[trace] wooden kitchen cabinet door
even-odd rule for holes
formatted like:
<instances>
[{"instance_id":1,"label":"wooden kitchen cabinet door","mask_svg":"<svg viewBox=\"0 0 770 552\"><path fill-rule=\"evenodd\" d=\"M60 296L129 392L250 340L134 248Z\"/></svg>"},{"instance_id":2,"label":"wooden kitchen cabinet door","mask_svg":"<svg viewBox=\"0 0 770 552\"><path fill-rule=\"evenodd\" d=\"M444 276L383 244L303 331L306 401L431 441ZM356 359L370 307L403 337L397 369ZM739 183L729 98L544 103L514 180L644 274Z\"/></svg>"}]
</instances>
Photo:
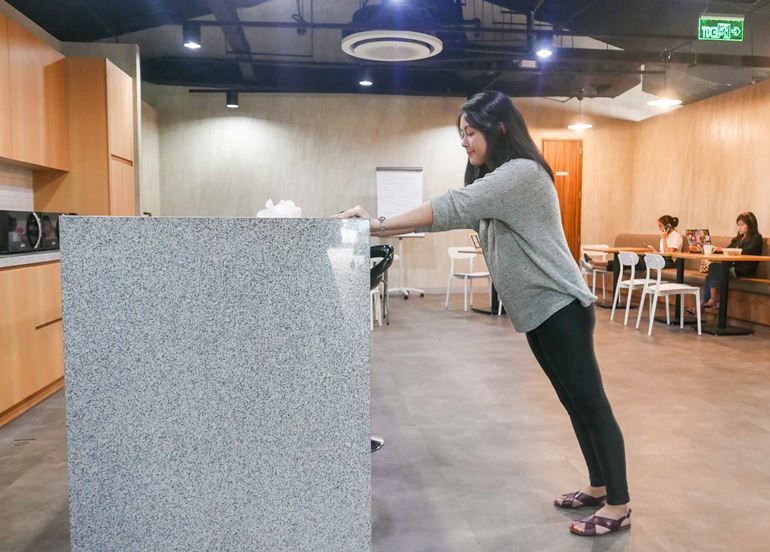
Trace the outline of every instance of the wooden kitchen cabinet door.
<instances>
[{"instance_id":1,"label":"wooden kitchen cabinet door","mask_svg":"<svg viewBox=\"0 0 770 552\"><path fill-rule=\"evenodd\" d=\"M10 104L12 108L10 112L12 159L44 167L67 170L69 166L68 110L67 101L67 73L63 55L11 20L7 20Z\"/></svg>"},{"instance_id":2,"label":"wooden kitchen cabinet door","mask_svg":"<svg viewBox=\"0 0 770 552\"><path fill-rule=\"evenodd\" d=\"M136 212L135 191L133 165L123 159L112 156L110 160L110 182L109 186L110 190L110 215L115 216L135 216Z\"/></svg>"},{"instance_id":3,"label":"wooden kitchen cabinet door","mask_svg":"<svg viewBox=\"0 0 770 552\"><path fill-rule=\"evenodd\" d=\"M106 68L109 141L109 151L111 155L133 162L134 158L134 108L133 79L109 61L106 61Z\"/></svg>"},{"instance_id":4,"label":"wooden kitchen cabinet door","mask_svg":"<svg viewBox=\"0 0 770 552\"><path fill-rule=\"evenodd\" d=\"M10 92L9 69L8 44L8 29L7 20L4 16L0 15L0 157L10 158L12 154L11 135L10 108Z\"/></svg>"}]
</instances>

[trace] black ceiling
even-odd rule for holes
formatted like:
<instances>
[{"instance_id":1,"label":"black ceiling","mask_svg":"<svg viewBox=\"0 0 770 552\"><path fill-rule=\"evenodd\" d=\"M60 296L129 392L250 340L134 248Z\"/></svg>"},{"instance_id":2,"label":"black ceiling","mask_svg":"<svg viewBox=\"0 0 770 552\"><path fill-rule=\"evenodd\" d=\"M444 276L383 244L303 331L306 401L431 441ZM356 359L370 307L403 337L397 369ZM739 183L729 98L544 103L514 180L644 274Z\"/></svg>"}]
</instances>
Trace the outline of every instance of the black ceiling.
<instances>
[{"instance_id":1,"label":"black ceiling","mask_svg":"<svg viewBox=\"0 0 770 552\"><path fill-rule=\"evenodd\" d=\"M403 4L416 5L430 11L446 50L434 58L406 64L370 64L377 84L368 93L463 96L490 86L514 96L617 96L644 81L646 90L662 89L664 68L679 75L668 79L677 83L688 101L721 92L728 86L738 86L768 77L770 55L770 0L742 0L730 2L691 0L399 0ZM278 92L359 92L358 77L362 63L340 52L341 29L361 6L397 0L340 0L63 0L56 2L33 0L9 0L10 4L62 41L86 42L98 40L139 43L142 52L142 78L149 82L193 87ZM747 40L742 44L700 43L696 40L697 19L707 6L711 13L746 14ZM520 69L518 60L532 57L527 47L525 16L534 9L537 29L555 28L561 46L552 60L533 69ZM181 45L180 24L195 17L204 21L204 48L192 53ZM585 44L586 36L602 42Z\"/></svg>"}]
</instances>

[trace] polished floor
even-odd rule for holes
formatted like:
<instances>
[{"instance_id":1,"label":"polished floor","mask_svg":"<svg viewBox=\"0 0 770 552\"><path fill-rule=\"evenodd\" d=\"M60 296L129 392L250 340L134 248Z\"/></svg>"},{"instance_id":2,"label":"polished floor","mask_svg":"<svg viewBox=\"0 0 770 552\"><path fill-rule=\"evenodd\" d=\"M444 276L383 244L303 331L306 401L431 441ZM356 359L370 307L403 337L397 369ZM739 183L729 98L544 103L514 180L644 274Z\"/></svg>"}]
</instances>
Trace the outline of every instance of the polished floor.
<instances>
[{"instance_id":1,"label":"polished floor","mask_svg":"<svg viewBox=\"0 0 770 552\"><path fill-rule=\"evenodd\" d=\"M568 421L521 335L514 334L508 320L462 312L462 297L454 297L451 310L443 311L443 296L409 299L392 299L392 326L374 329L373 340L372 427L386 438L386 447L373 457L373 548L375 552L654 551L745 552L770 550L770 330L748 337L698 337L693 331L656 325L653 338L609 320L609 311L599 309L596 342L607 390L626 437L634 526L627 533L590 540L569 534L568 521L580 515L555 509L550 502L555 494L575 490L585 482L586 474ZM69 551L63 397L61 392L0 431L0 552Z\"/></svg>"}]
</instances>

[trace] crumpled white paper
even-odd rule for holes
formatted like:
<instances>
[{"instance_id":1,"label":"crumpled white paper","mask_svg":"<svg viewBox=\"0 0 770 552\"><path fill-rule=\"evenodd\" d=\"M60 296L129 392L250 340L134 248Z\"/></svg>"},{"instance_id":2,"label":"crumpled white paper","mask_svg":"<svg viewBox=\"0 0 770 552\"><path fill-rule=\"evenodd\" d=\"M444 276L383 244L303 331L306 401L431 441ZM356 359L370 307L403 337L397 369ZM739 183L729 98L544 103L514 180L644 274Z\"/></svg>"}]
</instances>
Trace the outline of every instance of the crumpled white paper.
<instances>
[{"instance_id":1,"label":"crumpled white paper","mask_svg":"<svg viewBox=\"0 0 770 552\"><path fill-rule=\"evenodd\" d=\"M260 209L257 214L257 218L300 218L302 215L302 209L298 207L290 200L282 200L277 203L279 204L273 204L272 199L268 199L264 209Z\"/></svg>"}]
</instances>

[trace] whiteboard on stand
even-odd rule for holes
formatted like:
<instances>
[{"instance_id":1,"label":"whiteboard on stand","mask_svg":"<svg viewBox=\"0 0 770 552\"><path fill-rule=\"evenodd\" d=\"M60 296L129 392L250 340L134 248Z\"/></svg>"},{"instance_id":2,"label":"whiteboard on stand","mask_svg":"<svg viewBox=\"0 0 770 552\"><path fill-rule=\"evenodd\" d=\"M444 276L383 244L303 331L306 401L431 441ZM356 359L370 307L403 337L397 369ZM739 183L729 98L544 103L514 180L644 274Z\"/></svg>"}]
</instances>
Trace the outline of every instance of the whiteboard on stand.
<instances>
[{"instance_id":1,"label":"whiteboard on stand","mask_svg":"<svg viewBox=\"0 0 770 552\"><path fill-rule=\"evenodd\" d=\"M391 217L415 208L423 203L423 168L395 167L377 167L376 172L377 196L377 216ZM424 237L423 233L404 234L410 237Z\"/></svg>"}]
</instances>

